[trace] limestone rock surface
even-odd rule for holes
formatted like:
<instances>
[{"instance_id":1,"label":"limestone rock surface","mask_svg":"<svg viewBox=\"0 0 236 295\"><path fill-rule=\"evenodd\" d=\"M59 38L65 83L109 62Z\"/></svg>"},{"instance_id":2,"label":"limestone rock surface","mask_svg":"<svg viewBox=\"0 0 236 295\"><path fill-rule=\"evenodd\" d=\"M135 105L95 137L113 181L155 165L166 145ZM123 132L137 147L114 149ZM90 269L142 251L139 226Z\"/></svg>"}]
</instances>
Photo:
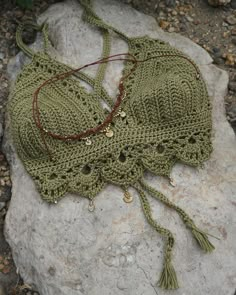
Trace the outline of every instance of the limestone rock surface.
<instances>
[{"instance_id":1,"label":"limestone rock surface","mask_svg":"<svg viewBox=\"0 0 236 295\"><path fill-rule=\"evenodd\" d=\"M25 282L38 290L41 295L144 295L167 294L156 286L162 267L163 259L163 240L147 223L143 215L137 194L132 190L134 201L128 205L122 201L123 193L119 188L109 185L96 199L96 210L92 213L87 210L88 204L87 200L74 195L68 195L56 205L50 205L42 201L30 177L24 169L14 150L9 131L7 119L4 143L4 148L11 165L12 189L12 200L6 217L5 235L12 249L16 265ZM130 36L147 35L167 41L183 51L196 61L205 79L213 104L213 153L202 169L194 169L178 163L172 171L172 176L175 180L177 187L171 187L165 178L146 175L147 181L188 212L200 227L220 238L220 240L210 238L217 249L210 255L206 255L198 248L189 231L186 230L176 214L158 203L152 201L153 213L158 223L168 228L175 234L176 242L173 259L180 285L180 289L170 292L174 295L234 295L236 283L236 216L235 212L236 204L236 142L234 133L225 118L224 99L227 90L228 78L227 73L215 67L208 53L200 47L189 40L176 34L164 33L157 25L153 18L140 13L118 1L106 0L96 0L95 11L106 21ZM50 39L54 45L51 54L61 61L69 64L74 67L93 61L101 56L102 40L99 30L81 21L81 7L75 0L54 4L40 18L40 23L46 20L49 24ZM104 85L113 96L121 74L122 64L109 64ZM9 72L13 81L25 62L30 62L20 54L10 63ZM114 35L112 49L113 54L127 51L126 44ZM41 43L39 38L35 48L39 48ZM89 73L94 74L97 69L91 68Z\"/></svg>"}]
</instances>

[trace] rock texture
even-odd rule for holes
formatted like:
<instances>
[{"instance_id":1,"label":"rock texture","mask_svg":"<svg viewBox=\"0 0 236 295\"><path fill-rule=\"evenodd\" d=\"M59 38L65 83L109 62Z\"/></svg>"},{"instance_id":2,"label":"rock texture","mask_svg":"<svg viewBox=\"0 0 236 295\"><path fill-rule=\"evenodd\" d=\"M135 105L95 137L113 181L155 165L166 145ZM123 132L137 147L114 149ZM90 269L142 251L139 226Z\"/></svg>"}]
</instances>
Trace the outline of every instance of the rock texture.
<instances>
[{"instance_id":1,"label":"rock texture","mask_svg":"<svg viewBox=\"0 0 236 295\"><path fill-rule=\"evenodd\" d=\"M74 195L68 195L56 205L49 205L42 201L31 179L24 169L14 150L8 128L5 135L4 149L11 164L12 188L12 198L5 225L5 235L13 251L14 259L21 275L27 284L32 285L43 295L109 295L144 295L166 294L166 291L160 290L156 285L162 266L163 241L147 223L144 218L137 194L133 191L134 201L128 205L122 201L123 194L119 188L110 185L96 198L96 210L92 213L87 211L88 201ZM213 104L213 120L214 128L213 141L214 151L209 161L199 170L179 164L174 167L172 175L177 185L174 189L164 178L146 175L148 182L163 192L179 205L186 209L194 218L197 224L214 235L220 237L220 240L210 238L217 248L210 256L202 253L189 233L174 213L156 202L152 202L153 213L158 222L172 230L176 236L176 244L173 262L176 268L181 288L171 293L175 295L185 294L194 295L204 294L214 295L234 295L236 280L236 239L235 224L236 162L235 135L225 118L224 99L227 90L228 78L226 73L211 64L212 60L206 51L189 40L176 34L164 33L157 25L154 19L140 13L120 3L109 0L97 0L95 6L96 12L108 22L131 36L148 34L153 37L168 41L188 54L198 63L206 81ZM100 34L97 30L81 21L81 8L77 2L69 1L54 5L40 17L40 22L47 20L50 28L50 38L55 47L52 52L58 59L75 67L100 57L102 42ZM108 67L105 86L114 96L123 64L113 64ZM21 53L11 63L9 71L13 80L26 60ZM112 49L113 53L125 52L127 48L123 41L114 36Z\"/></svg>"}]
</instances>

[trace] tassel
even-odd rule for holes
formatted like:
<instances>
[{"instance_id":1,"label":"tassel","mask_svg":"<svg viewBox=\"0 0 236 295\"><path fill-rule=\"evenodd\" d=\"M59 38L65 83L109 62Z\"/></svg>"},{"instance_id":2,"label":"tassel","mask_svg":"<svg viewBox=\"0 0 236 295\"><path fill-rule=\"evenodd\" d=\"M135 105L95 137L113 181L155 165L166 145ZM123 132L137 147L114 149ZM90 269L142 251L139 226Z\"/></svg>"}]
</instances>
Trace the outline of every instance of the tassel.
<instances>
[{"instance_id":1,"label":"tassel","mask_svg":"<svg viewBox=\"0 0 236 295\"><path fill-rule=\"evenodd\" d=\"M169 290L172 289L178 289L179 287L175 270L171 262L171 257L172 249L174 244L174 240L172 236L173 235L169 235L166 248L165 259L162 273L161 274L158 284L161 288Z\"/></svg>"},{"instance_id":2,"label":"tassel","mask_svg":"<svg viewBox=\"0 0 236 295\"><path fill-rule=\"evenodd\" d=\"M208 234L201 231L197 228L196 227L192 227L192 231L193 235L197 241L200 246L204 251L209 253L212 252L215 248L208 239L207 235Z\"/></svg>"},{"instance_id":3,"label":"tassel","mask_svg":"<svg viewBox=\"0 0 236 295\"><path fill-rule=\"evenodd\" d=\"M178 289L179 287L177 279L176 273L169 257L165 259L163 270L161 274L160 279L158 283L159 287L169 290L172 289Z\"/></svg>"}]
</instances>

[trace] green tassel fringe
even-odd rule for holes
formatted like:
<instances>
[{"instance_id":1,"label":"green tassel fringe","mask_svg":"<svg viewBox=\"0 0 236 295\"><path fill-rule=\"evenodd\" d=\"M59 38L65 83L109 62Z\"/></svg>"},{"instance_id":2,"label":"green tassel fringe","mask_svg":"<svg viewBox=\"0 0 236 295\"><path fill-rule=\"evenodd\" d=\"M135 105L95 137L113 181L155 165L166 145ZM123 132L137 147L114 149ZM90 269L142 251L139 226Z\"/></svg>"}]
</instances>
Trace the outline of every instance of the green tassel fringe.
<instances>
[{"instance_id":1,"label":"green tassel fringe","mask_svg":"<svg viewBox=\"0 0 236 295\"><path fill-rule=\"evenodd\" d=\"M175 270L173 266L170 261L170 259L166 259L163 270L161 274L160 279L158 284L161 288L169 290L178 289L179 287L177 278Z\"/></svg>"},{"instance_id":2,"label":"green tassel fringe","mask_svg":"<svg viewBox=\"0 0 236 295\"><path fill-rule=\"evenodd\" d=\"M193 226L192 231L193 235L197 241L200 246L204 251L209 253L213 251L215 248L208 239L207 234L199 230L198 228L194 227Z\"/></svg>"}]
</instances>

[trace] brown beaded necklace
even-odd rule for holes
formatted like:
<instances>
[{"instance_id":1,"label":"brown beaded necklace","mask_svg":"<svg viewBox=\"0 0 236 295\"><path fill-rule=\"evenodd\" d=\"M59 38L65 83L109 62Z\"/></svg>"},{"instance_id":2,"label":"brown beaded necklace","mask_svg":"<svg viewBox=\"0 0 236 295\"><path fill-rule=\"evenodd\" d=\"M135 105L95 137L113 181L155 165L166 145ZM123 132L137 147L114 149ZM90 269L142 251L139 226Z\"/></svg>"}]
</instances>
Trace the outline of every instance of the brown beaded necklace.
<instances>
[{"instance_id":1,"label":"brown beaded necklace","mask_svg":"<svg viewBox=\"0 0 236 295\"><path fill-rule=\"evenodd\" d=\"M78 140L97 133L99 132L109 125L112 121L117 112L118 109L125 95L125 89L124 91L123 81L134 71L137 66L137 59L132 55L128 53L123 53L121 54L117 54L106 57L99 60L85 65L79 68L71 70L70 71L58 74L47 80L38 87L33 96L33 117L34 121L39 129L44 133L52 137L63 141L68 140ZM85 68L98 64L105 63L113 61L123 61L121 60L133 62L134 66L128 74L120 79L119 86L118 85L119 93L115 103L111 111L102 123L93 128L90 128L78 134L68 135L63 136L58 134L53 133L43 127L40 120L40 116L38 104L38 95L41 89L48 84L54 83L59 80L62 80L71 75ZM124 56L122 55L127 55L133 58L132 59L126 58L122 58L110 59L119 56Z\"/></svg>"},{"instance_id":2,"label":"brown beaded necklace","mask_svg":"<svg viewBox=\"0 0 236 295\"><path fill-rule=\"evenodd\" d=\"M77 140L84 139L88 139L88 136L96 134L105 130L113 120L113 118L117 115L120 105L126 94L123 83L134 71L139 63L147 61L154 58L167 57L174 57L178 56L187 60L193 65L197 73L196 78L199 79L200 75L199 71L196 65L187 57L182 55L176 54L168 54L160 56L156 56L148 58L144 60L137 60L136 57L129 53L120 53L122 54L117 54L106 57L72 70L58 74L47 80L42 83L36 90L33 95L33 101L32 105L33 113L33 119L37 127L40 129L43 142L47 151L51 159L51 154L47 145L45 137L45 134L53 138L63 141ZM56 134L47 129L43 126L41 122L38 101L38 96L41 89L47 85L55 82L59 80L62 80L71 75L82 70L83 69L94 65L111 62L113 61L126 61L131 62L134 64L130 72L126 75L121 78L118 87L119 93L112 109L105 119L102 123L94 127L81 132L78 134L64 135ZM125 55L131 58L116 58ZM92 144L88 140L88 145Z\"/></svg>"}]
</instances>

